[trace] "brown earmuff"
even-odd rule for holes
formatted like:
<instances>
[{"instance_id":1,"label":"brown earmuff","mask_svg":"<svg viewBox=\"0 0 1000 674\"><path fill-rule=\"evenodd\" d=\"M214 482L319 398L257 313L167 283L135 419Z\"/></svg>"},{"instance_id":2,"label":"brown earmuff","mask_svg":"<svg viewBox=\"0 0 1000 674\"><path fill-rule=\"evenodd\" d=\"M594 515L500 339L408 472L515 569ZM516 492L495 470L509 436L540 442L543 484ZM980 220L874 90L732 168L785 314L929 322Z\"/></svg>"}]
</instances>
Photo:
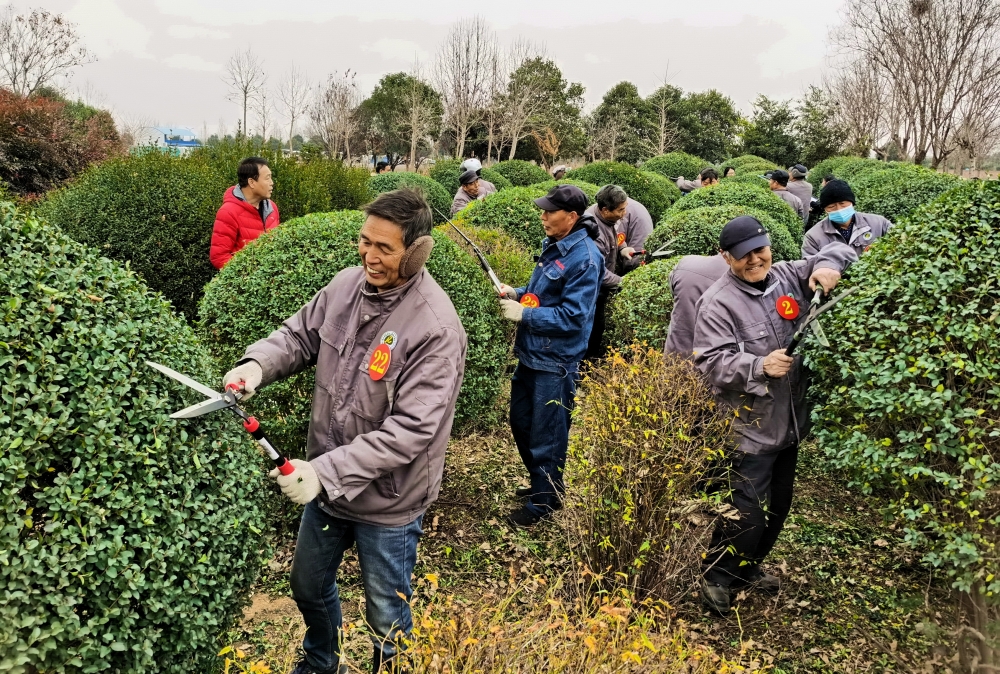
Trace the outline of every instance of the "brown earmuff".
<instances>
[{"instance_id":1,"label":"brown earmuff","mask_svg":"<svg viewBox=\"0 0 1000 674\"><path fill-rule=\"evenodd\" d=\"M432 236L426 235L420 237L409 246L404 252L400 261L399 272L400 276L407 279L416 275L423 267L427 261L435 244Z\"/></svg>"}]
</instances>

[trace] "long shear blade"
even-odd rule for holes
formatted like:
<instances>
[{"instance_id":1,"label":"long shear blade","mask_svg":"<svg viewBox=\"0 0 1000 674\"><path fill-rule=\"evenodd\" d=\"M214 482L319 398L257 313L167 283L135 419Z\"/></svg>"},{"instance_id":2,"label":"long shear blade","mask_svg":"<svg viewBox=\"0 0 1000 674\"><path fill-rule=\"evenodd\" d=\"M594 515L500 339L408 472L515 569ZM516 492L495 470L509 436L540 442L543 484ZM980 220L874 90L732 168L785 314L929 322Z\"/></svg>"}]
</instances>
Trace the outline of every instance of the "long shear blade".
<instances>
[{"instance_id":1,"label":"long shear blade","mask_svg":"<svg viewBox=\"0 0 1000 674\"><path fill-rule=\"evenodd\" d=\"M809 325L814 335L822 346L830 349L831 345L824 332L820 322L814 319Z\"/></svg>"},{"instance_id":2,"label":"long shear blade","mask_svg":"<svg viewBox=\"0 0 1000 674\"><path fill-rule=\"evenodd\" d=\"M215 394L216 398L201 402L183 409L170 415L171 419L192 418L197 417L230 407L234 404L220 394Z\"/></svg>"},{"instance_id":3,"label":"long shear blade","mask_svg":"<svg viewBox=\"0 0 1000 674\"><path fill-rule=\"evenodd\" d=\"M166 366L154 362L146 361L147 365L157 370L184 385L201 393L208 398L213 399L220 397L219 392L212 389Z\"/></svg>"}]
</instances>

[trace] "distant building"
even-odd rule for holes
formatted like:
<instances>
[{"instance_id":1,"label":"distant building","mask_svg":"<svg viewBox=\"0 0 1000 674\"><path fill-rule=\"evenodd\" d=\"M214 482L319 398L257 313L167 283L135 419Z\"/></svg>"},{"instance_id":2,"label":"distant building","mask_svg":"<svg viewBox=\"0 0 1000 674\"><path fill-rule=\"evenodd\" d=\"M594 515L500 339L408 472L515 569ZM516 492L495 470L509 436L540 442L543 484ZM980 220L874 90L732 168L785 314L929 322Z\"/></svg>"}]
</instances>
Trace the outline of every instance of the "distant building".
<instances>
[{"instance_id":1,"label":"distant building","mask_svg":"<svg viewBox=\"0 0 1000 674\"><path fill-rule=\"evenodd\" d=\"M193 149L201 147L201 142L197 139L197 135L192 129L181 127L147 127L136 137L135 148L142 148L155 147L165 153L177 156L183 156L189 154Z\"/></svg>"}]
</instances>

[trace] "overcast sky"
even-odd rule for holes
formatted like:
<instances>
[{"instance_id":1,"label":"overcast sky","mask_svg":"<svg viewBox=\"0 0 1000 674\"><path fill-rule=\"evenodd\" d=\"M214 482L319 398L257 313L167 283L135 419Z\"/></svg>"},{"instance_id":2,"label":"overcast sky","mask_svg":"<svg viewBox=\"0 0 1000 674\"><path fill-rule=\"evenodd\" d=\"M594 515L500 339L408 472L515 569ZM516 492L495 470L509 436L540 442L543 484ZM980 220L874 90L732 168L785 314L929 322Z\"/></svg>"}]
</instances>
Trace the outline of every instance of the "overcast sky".
<instances>
[{"instance_id":1,"label":"overcast sky","mask_svg":"<svg viewBox=\"0 0 1000 674\"><path fill-rule=\"evenodd\" d=\"M37 7L64 14L74 22L97 60L77 70L68 87L123 117L214 132L222 122L233 132L240 107L229 100L223 77L227 60L237 50L251 46L264 61L273 85L293 63L318 82L331 72L355 71L366 94L385 73L410 70L416 58L428 68L451 23L476 13L490 21L503 44L522 37L541 44L569 80L583 83L589 110L613 84L626 79L636 84L643 95L652 92L668 73L670 82L686 91L716 88L732 98L745 112L758 92L780 98L798 97L808 84L821 82L830 28L837 24L844 0L775 3L763 0L668 1L638 0L547 2L536 0L482 0L472 3L402 0L40 0L31 2L0 0L0 6Z\"/></svg>"}]
</instances>

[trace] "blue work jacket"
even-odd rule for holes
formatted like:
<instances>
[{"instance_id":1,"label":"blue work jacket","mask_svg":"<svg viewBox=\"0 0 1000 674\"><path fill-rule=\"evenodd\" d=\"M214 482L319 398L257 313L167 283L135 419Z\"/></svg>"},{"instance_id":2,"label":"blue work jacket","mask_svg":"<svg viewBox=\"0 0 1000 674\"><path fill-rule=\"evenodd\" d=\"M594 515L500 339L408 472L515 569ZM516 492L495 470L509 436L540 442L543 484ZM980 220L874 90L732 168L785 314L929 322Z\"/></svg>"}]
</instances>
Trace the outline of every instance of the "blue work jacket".
<instances>
[{"instance_id":1,"label":"blue work jacket","mask_svg":"<svg viewBox=\"0 0 1000 674\"><path fill-rule=\"evenodd\" d=\"M590 216L584 216L572 232L559 241L544 239L541 255L536 258L536 265L527 287L517 289L518 298L529 292L538 297L540 307L525 307L516 335L515 353L522 364L533 369L557 373L576 372L586 352L593 324L598 293L603 270L603 258L590 234L590 230L596 230L597 224Z\"/></svg>"}]
</instances>

